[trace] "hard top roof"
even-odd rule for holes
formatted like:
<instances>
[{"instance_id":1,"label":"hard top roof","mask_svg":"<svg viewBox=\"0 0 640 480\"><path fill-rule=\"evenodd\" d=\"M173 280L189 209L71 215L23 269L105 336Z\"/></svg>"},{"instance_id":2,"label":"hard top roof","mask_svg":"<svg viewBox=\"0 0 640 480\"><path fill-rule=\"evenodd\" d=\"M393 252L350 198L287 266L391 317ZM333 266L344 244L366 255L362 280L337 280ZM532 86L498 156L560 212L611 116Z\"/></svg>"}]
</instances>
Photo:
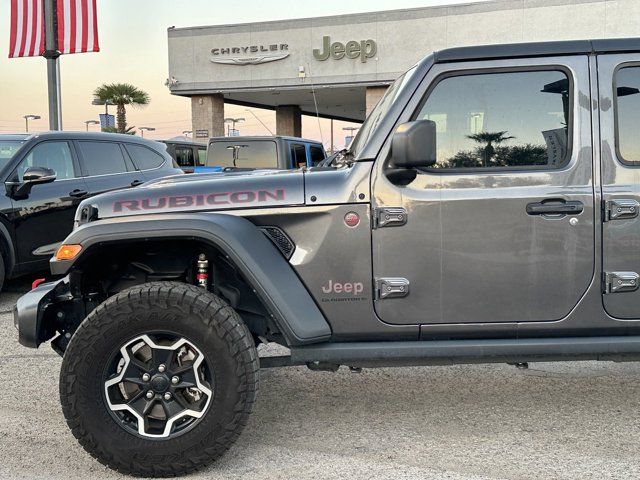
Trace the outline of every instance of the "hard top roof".
<instances>
[{"instance_id":1,"label":"hard top roof","mask_svg":"<svg viewBox=\"0 0 640 480\"><path fill-rule=\"evenodd\" d=\"M278 135L272 136L229 136L211 137L209 140L209 144L213 141L244 141L267 140L275 140L280 139L289 141L318 144L318 145L322 145L321 141L302 138L298 137Z\"/></svg>"},{"instance_id":2,"label":"hard top roof","mask_svg":"<svg viewBox=\"0 0 640 480\"><path fill-rule=\"evenodd\" d=\"M561 41L505 44L459 47L442 50L434 53L434 63L442 63L458 61L485 60L490 59L572 55L635 52L640 52L640 38L622 38L620 39L606 39Z\"/></svg>"}]
</instances>

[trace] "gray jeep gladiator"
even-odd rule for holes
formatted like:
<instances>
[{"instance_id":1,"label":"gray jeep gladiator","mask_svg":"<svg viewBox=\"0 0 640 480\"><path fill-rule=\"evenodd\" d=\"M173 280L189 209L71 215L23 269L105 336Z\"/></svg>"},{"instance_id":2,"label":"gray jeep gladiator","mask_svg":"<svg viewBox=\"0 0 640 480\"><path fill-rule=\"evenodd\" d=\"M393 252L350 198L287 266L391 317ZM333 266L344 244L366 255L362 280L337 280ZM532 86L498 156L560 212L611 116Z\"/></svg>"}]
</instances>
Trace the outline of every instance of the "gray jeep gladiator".
<instances>
[{"instance_id":1,"label":"gray jeep gladiator","mask_svg":"<svg viewBox=\"0 0 640 480\"><path fill-rule=\"evenodd\" d=\"M63 357L60 379L61 404L72 433L92 456L120 472L150 476L171 476L196 470L222 455L239 435L257 398L259 368L299 365L322 369L462 363L640 359L640 218L640 40L578 41L456 48L429 55L396 81L364 123L350 149L339 154L330 166L292 171L264 171L159 179L132 190L108 193L82 201L76 213L76 226L51 261L52 277L19 299L14 314L21 344L33 348L48 340ZM288 348L287 356L259 357L256 346L271 341Z\"/></svg>"}]
</instances>

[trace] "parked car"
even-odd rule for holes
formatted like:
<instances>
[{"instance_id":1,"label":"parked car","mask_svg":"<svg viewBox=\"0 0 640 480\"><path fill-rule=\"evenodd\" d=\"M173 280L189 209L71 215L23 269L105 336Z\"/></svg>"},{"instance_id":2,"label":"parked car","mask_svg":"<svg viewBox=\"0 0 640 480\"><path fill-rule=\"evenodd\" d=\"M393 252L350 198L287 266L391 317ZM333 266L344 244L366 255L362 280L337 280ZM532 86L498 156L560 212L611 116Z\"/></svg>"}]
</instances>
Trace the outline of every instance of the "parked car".
<instances>
[{"instance_id":1,"label":"parked car","mask_svg":"<svg viewBox=\"0 0 640 480\"><path fill-rule=\"evenodd\" d=\"M195 167L195 173L201 173L219 171L226 169L294 169L315 166L327 157L322 143L316 141L296 137L280 136L239 136L237 137L213 137L208 141L205 163Z\"/></svg>"},{"instance_id":2,"label":"parked car","mask_svg":"<svg viewBox=\"0 0 640 480\"><path fill-rule=\"evenodd\" d=\"M206 157L207 145L202 143L190 142L179 140L164 140L161 142L166 144L168 153L173 157L179 167L186 173L194 173L196 167L200 167L206 165Z\"/></svg>"},{"instance_id":3,"label":"parked car","mask_svg":"<svg viewBox=\"0 0 640 480\"><path fill-rule=\"evenodd\" d=\"M640 75L640 38L453 48L429 55L392 84L363 124L349 150L338 153L329 166L291 171L274 170L210 175L190 183L185 177L158 180L132 191L113 192L83 201L78 211L78 224L51 262L52 279L19 299L15 313L20 343L33 348L48 340L63 357L60 384L61 407L75 436L92 456L123 474L171 476L193 472L224 454L239 436L257 399L259 368L305 365L314 370L369 367L469 363L587 360L640 361ZM260 356L255 345L272 341L288 348L283 356Z\"/></svg>"},{"instance_id":4,"label":"parked car","mask_svg":"<svg viewBox=\"0 0 640 480\"><path fill-rule=\"evenodd\" d=\"M71 232L76 207L83 199L106 191L139 185L148 180L182 173L173 163L163 144L128 135L75 132L51 132L31 135L0 135L0 179L4 182L6 194L0 198L0 288L5 279L46 269L50 258L64 238Z\"/></svg>"}]
</instances>

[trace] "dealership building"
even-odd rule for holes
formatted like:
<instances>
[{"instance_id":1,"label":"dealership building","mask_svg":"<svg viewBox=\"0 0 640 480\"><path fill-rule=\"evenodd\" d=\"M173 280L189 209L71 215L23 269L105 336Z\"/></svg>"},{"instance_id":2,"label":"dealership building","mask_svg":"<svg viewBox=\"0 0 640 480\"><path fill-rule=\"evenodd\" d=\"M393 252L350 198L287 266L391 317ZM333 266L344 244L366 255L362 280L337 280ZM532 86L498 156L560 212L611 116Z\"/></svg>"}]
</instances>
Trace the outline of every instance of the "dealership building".
<instances>
[{"instance_id":1,"label":"dealership building","mask_svg":"<svg viewBox=\"0 0 640 480\"><path fill-rule=\"evenodd\" d=\"M276 134L301 136L301 114L361 122L391 82L428 53L448 47L501 43L640 36L640 0L493 0L479 3L278 21L168 29L169 69L167 84L172 94L191 98L193 137L205 142L208 137L224 134L225 103L276 110Z\"/></svg>"}]
</instances>

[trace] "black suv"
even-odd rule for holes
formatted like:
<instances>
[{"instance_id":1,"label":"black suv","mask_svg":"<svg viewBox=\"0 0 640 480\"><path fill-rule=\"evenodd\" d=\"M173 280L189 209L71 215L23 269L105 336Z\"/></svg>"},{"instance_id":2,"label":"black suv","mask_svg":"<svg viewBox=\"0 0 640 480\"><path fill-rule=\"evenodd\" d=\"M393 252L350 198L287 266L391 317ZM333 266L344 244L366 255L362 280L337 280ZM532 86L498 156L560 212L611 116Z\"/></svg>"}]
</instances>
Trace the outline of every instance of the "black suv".
<instances>
[{"instance_id":1,"label":"black suv","mask_svg":"<svg viewBox=\"0 0 640 480\"><path fill-rule=\"evenodd\" d=\"M175 165L164 144L132 136L107 133L51 132L31 135L0 135L0 178L5 184L6 195L0 198L0 289L5 279L45 269L49 259L63 239L71 232L76 208L82 199L105 191L136 186L148 180L183 173Z\"/></svg>"}]
</instances>

